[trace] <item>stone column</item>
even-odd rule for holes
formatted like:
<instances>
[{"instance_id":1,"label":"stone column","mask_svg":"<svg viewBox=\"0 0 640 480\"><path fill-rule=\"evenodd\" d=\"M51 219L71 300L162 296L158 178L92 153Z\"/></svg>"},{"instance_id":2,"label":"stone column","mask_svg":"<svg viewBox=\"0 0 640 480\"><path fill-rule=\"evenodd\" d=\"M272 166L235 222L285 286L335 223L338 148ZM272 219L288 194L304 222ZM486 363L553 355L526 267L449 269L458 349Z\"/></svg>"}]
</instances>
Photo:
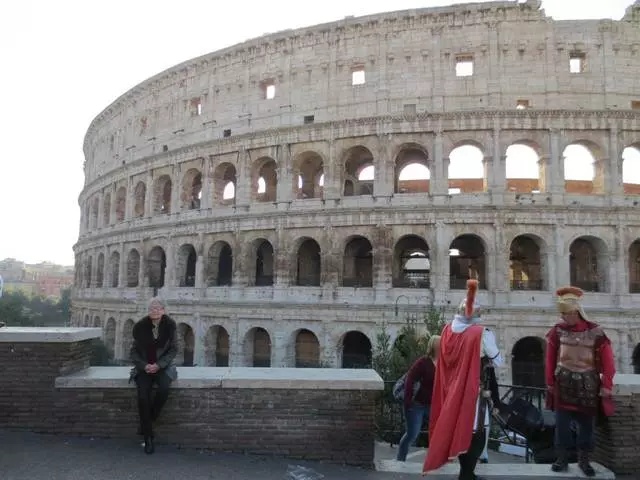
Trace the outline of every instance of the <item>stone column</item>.
<instances>
[{"instance_id":1,"label":"stone column","mask_svg":"<svg viewBox=\"0 0 640 480\"><path fill-rule=\"evenodd\" d=\"M149 287L149 277L147 274L148 269L147 266L147 260L148 254L146 251L145 246L143 242L141 242L138 249L140 255L139 270L138 287Z\"/></svg>"},{"instance_id":2,"label":"stone column","mask_svg":"<svg viewBox=\"0 0 640 480\"><path fill-rule=\"evenodd\" d=\"M340 168L342 168L335 141L332 139L329 141L327 165L324 166L324 185L323 189L324 195L324 199L329 200L339 199L342 195L341 177L342 177Z\"/></svg>"},{"instance_id":3,"label":"stone column","mask_svg":"<svg viewBox=\"0 0 640 480\"><path fill-rule=\"evenodd\" d=\"M494 246L495 250L491 256L495 259L493 269L493 274L490 282L488 286L488 290L492 290L498 292L507 292L510 290L508 270L509 269L508 260L509 250L504 250L504 234L502 222L494 222L495 239Z\"/></svg>"},{"instance_id":4,"label":"stone column","mask_svg":"<svg viewBox=\"0 0 640 480\"><path fill-rule=\"evenodd\" d=\"M211 159L207 158L204 162L202 176L202 182L201 199L200 210L212 208L213 186L212 172L211 165Z\"/></svg>"},{"instance_id":5,"label":"stone column","mask_svg":"<svg viewBox=\"0 0 640 480\"><path fill-rule=\"evenodd\" d=\"M392 287L392 267L393 245L393 238L391 228L381 224L376 226L376 234L374 235L373 244L374 255L373 262L373 285L376 290L381 290L380 295Z\"/></svg>"},{"instance_id":6,"label":"stone column","mask_svg":"<svg viewBox=\"0 0 640 480\"><path fill-rule=\"evenodd\" d=\"M173 165L171 173L171 180L172 184L170 206L170 213L175 214L179 212L181 208L180 199L181 195L181 191L182 175L179 170L179 169L174 166Z\"/></svg>"},{"instance_id":7,"label":"stone column","mask_svg":"<svg viewBox=\"0 0 640 480\"><path fill-rule=\"evenodd\" d=\"M198 312L196 312L193 318L192 325L194 336L194 366L201 366L199 367L207 366L206 358L205 341L206 329L203 320Z\"/></svg>"},{"instance_id":8,"label":"stone column","mask_svg":"<svg viewBox=\"0 0 640 480\"><path fill-rule=\"evenodd\" d=\"M124 220L128 221L134 218L134 209L136 201L135 194L135 186L133 183L133 177L129 176L127 179L127 183L125 201L125 215ZM115 212L115 206L114 209Z\"/></svg>"},{"instance_id":9,"label":"stone column","mask_svg":"<svg viewBox=\"0 0 640 480\"><path fill-rule=\"evenodd\" d=\"M271 334L271 366L277 368L283 368L293 366L288 364L287 357L287 348L289 343L287 336L283 333L281 328L276 328Z\"/></svg>"},{"instance_id":10,"label":"stone column","mask_svg":"<svg viewBox=\"0 0 640 480\"><path fill-rule=\"evenodd\" d=\"M167 245L167 249L165 253L166 259L165 277L164 286L167 287L172 287L177 286L176 279L176 261L177 249L172 240L170 240Z\"/></svg>"},{"instance_id":11,"label":"stone column","mask_svg":"<svg viewBox=\"0 0 640 480\"><path fill-rule=\"evenodd\" d=\"M94 227L97 229L102 229L104 226L104 191L101 190L99 193L99 203L97 221L97 225Z\"/></svg>"},{"instance_id":12,"label":"stone column","mask_svg":"<svg viewBox=\"0 0 640 480\"><path fill-rule=\"evenodd\" d=\"M500 137L500 130L496 128L492 133L492 154L485 157L485 161L491 161L490 176L488 183L489 190L494 204L502 204L506 183L506 156L501 152Z\"/></svg>"},{"instance_id":13,"label":"stone column","mask_svg":"<svg viewBox=\"0 0 640 480\"><path fill-rule=\"evenodd\" d=\"M449 261L449 245L447 233L447 227L443 221L436 221L436 242L435 249L431 251L435 254L430 260L435 260L431 267L431 288L433 289L436 304L444 304L447 294L450 288L450 282L449 278L450 274Z\"/></svg>"},{"instance_id":14,"label":"stone column","mask_svg":"<svg viewBox=\"0 0 640 480\"><path fill-rule=\"evenodd\" d=\"M442 132L437 131L434 140L432 166L433 169L430 173L430 192L432 195L439 196L448 195L448 170L449 158L444 158L444 150Z\"/></svg>"},{"instance_id":15,"label":"stone column","mask_svg":"<svg viewBox=\"0 0 640 480\"><path fill-rule=\"evenodd\" d=\"M145 207L145 217L151 217L155 215L154 208L154 180L153 171L148 171L147 174L146 186Z\"/></svg>"},{"instance_id":16,"label":"stone column","mask_svg":"<svg viewBox=\"0 0 640 480\"><path fill-rule=\"evenodd\" d=\"M616 228L616 243L615 250L616 252L615 261L609 263L609 275L610 283L612 288L611 292L616 294L618 298L618 306L622 306L622 296L626 295L629 291L629 273L628 262L630 261L625 243L625 228L622 224L618 224Z\"/></svg>"},{"instance_id":17,"label":"stone column","mask_svg":"<svg viewBox=\"0 0 640 480\"><path fill-rule=\"evenodd\" d=\"M250 253L251 245L243 242L242 237L239 231L236 231L235 238L235 244L233 248L233 269L232 286L242 291L242 287L246 286L248 282L246 268L247 270L247 257Z\"/></svg>"},{"instance_id":18,"label":"stone column","mask_svg":"<svg viewBox=\"0 0 640 480\"><path fill-rule=\"evenodd\" d=\"M235 203L236 207L247 207L251 202L250 195L251 179L249 162L250 164L250 158L248 150L242 147L238 154L238 160L237 165L238 169L237 173L236 182Z\"/></svg>"},{"instance_id":19,"label":"stone column","mask_svg":"<svg viewBox=\"0 0 640 480\"><path fill-rule=\"evenodd\" d=\"M605 183L606 188L609 194L609 197L612 204L617 204L619 200L616 198L624 195L623 167L620 137L617 127L613 127L610 131L609 140L609 156L610 160L607 166L604 170L605 175L609 177Z\"/></svg>"},{"instance_id":20,"label":"stone column","mask_svg":"<svg viewBox=\"0 0 640 480\"><path fill-rule=\"evenodd\" d=\"M127 263L127 258L128 256L125 250L124 243L120 242L119 246L120 258L118 272L118 287L127 287L127 271L126 267Z\"/></svg>"},{"instance_id":21,"label":"stone column","mask_svg":"<svg viewBox=\"0 0 640 480\"><path fill-rule=\"evenodd\" d=\"M203 234L198 234L198 241L196 247L195 245L197 256L196 264L195 285L196 288L201 289L206 287L205 282L205 268L206 256L204 253L205 246L204 245L204 238Z\"/></svg>"},{"instance_id":22,"label":"stone column","mask_svg":"<svg viewBox=\"0 0 640 480\"><path fill-rule=\"evenodd\" d=\"M550 285L550 290L554 290L559 287L570 283L570 278L569 251L565 251L565 239L564 230L565 226L563 221L559 221L554 227L555 251L556 274L555 281L555 285Z\"/></svg>"},{"instance_id":23,"label":"stone column","mask_svg":"<svg viewBox=\"0 0 640 480\"><path fill-rule=\"evenodd\" d=\"M550 141L550 157L547 163L548 168L545 177L545 182L552 197L552 203L555 205L562 205L565 190L564 171L564 158L560 148L560 134L556 128L549 131Z\"/></svg>"},{"instance_id":24,"label":"stone column","mask_svg":"<svg viewBox=\"0 0 640 480\"><path fill-rule=\"evenodd\" d=\"M391 156L392 140L391 135L378 135L378 141L377 158L374 159L374 170L375 174L374 181L374 197L391 197L394 192L394 160Z\"/></svg>"},{"instance_id":25,"label":"stone column","mask_svg":"<svg viewBox=\"0 0 640 480\"><path fill-rule=\"evenodd\" d=\"M277 162L278 166L277 179L277 198L278 208L283 209L281 208L287 209L293 198L294 174L291 155L291 148L290 144L281 144L278 148ZM327 181L327 177L325 173L325 186Z\"/></svg>"}]
</instances>

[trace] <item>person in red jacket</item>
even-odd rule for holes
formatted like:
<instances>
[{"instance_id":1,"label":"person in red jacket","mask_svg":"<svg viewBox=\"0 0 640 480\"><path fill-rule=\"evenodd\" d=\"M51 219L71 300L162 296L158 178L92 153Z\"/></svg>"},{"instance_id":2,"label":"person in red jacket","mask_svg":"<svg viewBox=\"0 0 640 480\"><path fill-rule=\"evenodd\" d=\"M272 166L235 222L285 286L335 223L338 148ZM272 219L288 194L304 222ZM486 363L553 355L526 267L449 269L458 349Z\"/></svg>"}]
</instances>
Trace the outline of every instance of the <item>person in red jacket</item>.
<instances>
[{"instance_id":1,"label":"person in red jacket","mask_svg":"<svg viewBox=\"0 0 640 480\"><path fill-rule=\"evenodd\" d=\"M547 388L546 407L555 411L556 417L555 438L557 458L551 469L555 472L568 471L568 450L575 444L571 428L572 421L578 425L578 432L576 444L578 452L578 465L585 475L594 477L595 473L588 456L594 449L594 439L595 419L601 408L604 415L610 415L614 412L611 397L615 367L613 353L610 341L600 326L588 320L581 303L584 292L576 287L562 287L556 291L558 308L562 319L547 334L546 364L545 373Z\"/></svg>"},{"instance_id":2,"label":"person in red jacket","mask_svg":"<svg viewBox=\"0 0 640 480\"><path fill-rule=\"evenodd\" d=\"M404 412L406 431L400 441L396 460L405 462L410 446L414 444L420 433L425 417L429 417L435 372L435 364L439 351L440 337L435 335L429 338L426 354L414 362L407 374L404 387ZM414 397L414 386L416 382L420 382L420 386Z\"/></svg>"}]
</instances>

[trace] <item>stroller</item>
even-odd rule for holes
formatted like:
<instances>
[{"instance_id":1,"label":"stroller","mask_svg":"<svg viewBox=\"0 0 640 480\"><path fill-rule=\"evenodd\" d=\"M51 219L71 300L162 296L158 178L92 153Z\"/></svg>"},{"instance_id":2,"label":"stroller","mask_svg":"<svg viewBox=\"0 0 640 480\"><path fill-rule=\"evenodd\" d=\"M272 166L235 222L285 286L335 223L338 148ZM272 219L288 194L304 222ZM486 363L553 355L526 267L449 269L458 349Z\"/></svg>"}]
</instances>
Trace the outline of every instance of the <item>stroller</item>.
<instances>
[{"instance_id":1,"label":"stroller","mask_svg":"<svg viewBox=\"0 0 640 480\"><path fill-rule=\"evenodd\" d=\"M528 448L532 453L534 463L545 464L553 463L556 458L554 446L555 424L555 416L552 411L539 409L524 398L517 396L512 398L509 403L505 404L500 414L494 416L501 428L506 432L513 431L526 439ZM574 448L569 453L569 462L577 462L577 455Z\"/></svg>"}]
</instances>

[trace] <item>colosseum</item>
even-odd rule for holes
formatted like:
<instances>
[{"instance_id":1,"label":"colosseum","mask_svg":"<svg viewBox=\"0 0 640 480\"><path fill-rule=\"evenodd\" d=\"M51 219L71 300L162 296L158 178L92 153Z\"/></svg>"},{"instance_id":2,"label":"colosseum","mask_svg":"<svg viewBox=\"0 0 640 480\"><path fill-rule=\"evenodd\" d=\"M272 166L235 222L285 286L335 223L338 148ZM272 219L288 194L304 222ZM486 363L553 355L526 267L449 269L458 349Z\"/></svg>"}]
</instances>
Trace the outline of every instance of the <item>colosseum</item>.
<instances>
[{"instance_id":1,"label":"colosseum","mask_svg":"<svg viewBox=\"0 0 640 480\"><path fill-rule=\"evenodd\" d=\"M556 21L546 15L539 0L476 3L378 14L270 34L188 61L160 73L123 94L93 120L84 139L85 185L79 197L81 212L73 303L73 324L100 326L115 359L125 359L134 321L146 313L146 302L157 290L179 325L181 365L298 367L318 365L348 368L369 364L383 324L394 339L408 317L434 306L452 312L461 300L469 273L479 278L485 323L494 329L509 363L501 381L539 383L545 331L557 320L553 291L569 282L584 288L588 313L605 327L614 344L618 371L629 373L640 367L640 324L636 317L640 291L640 1L630 6L622 19Z\"/></svg>"}]
</instances>

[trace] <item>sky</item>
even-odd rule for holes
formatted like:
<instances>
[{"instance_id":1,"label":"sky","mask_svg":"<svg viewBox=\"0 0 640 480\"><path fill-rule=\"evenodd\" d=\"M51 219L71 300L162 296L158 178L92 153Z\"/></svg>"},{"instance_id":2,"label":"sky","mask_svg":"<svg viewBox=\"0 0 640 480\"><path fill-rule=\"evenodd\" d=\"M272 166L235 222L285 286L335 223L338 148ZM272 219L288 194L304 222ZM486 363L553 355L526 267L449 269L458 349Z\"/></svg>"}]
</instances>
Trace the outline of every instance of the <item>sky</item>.
<instances>
[{"instance_id":1,"label":"sky","mask_svg":"<svg viewBox=\"0 0 640 480\"><path fill-rule=\"evenodd\" d=\"M417 0L325 0L321 2L302 2L298 0L249 0L223 1L201 0L116 0L102 1L55 0L21 0L0 2L0 94L2 98L0 109L0 258L11 257L31 263L49 261L71 265L73 261L72 247L78 238L80 211L77 198L83 187L83 137L92 119L120 95L148 77L183 61L271 32L338 20L350 15L357 16L387 11L447 5L464 2ZM610 0L606 2L579 0L547 0L542 2L547 14L557 19L620 18L632 0Z\"/></svg>"}]
</instances>

